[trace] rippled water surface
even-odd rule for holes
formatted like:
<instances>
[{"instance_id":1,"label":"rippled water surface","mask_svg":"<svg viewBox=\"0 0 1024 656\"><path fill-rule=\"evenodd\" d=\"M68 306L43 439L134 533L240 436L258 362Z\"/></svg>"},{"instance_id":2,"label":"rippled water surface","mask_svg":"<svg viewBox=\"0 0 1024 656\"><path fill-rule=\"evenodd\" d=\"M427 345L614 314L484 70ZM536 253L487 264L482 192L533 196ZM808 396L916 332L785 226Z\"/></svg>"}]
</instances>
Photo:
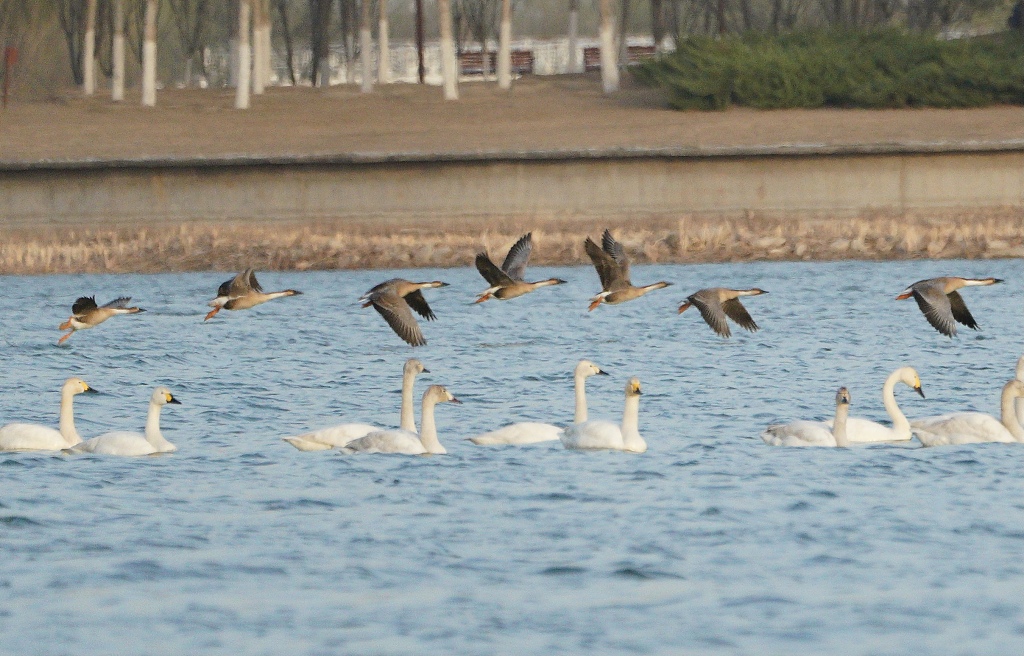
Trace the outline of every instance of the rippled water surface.
<instances>
[{"instance_id":1,"label":"rippled water surface","mask_svg":"<svg viewBox=\"0 0 1024 656\"><path fill-rule=\"evenodd\" d=\"M768 422L831 416L838 385L852 389L854 415L883 420L880 385L890 370L906 363L919 369L927 400L901 388L896 397L910 417L962 409L998 412L998 393L1022 351L1020 261L636 266L635 281L669 280L677 285L622 306L585 311L597 280L591 268L532 268L536 278L558 275L571 282L512 301L470 305L484 284L471 269L399 272L404 277L446 280L452 287L425 292L439 319L422 325L429 345L412 351L355 298L394 272L263 273L264 288L299 288L307 294L202 322L205 304L226 274L4 277L0 422L27 420L54 424L62 379L78 374L104 393L76 398L78 428L85 438L113 428L141 429L151 388L166 383L184 404L163 409L164 434L180 448L174 455L136 459L42 454L0 454L0 652L13 654L212 653L232 654L673 653L1017 653L1024 647L1024 450L1011 444L924 449L875 445L844 450L768 448L756 436ZM448 456L390 457L297 452L280 437L344 420L397 425L401 363L415 353L431 371L416 384L444 383L465 405L439 405L436 420ZM571 368L585 356L613 374L588 381L591 418L619 418L626 378L642 379L641 430L650 447L646 455L568 452L556 446L481 448L461 439L517 419L565 422L572 414ZM984 330L948 340L931 329L912 302L893 299L910 281L949 274L1007 278L1007 284L962 293ZM745 301L763 331L718 339L694 312L674 314L684 294L709 285L760 286L772 293ZM56 348L57 328L77 294L131 295L148 313L115 319Z\"/></svg>"}]
</instances>

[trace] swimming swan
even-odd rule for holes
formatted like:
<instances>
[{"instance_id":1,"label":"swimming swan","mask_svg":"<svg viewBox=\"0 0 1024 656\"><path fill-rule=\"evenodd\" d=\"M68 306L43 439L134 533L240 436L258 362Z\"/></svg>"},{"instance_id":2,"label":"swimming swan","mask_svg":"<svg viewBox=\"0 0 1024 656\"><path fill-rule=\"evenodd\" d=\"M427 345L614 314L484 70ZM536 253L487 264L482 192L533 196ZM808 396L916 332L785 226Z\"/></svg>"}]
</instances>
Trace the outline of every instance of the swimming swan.
<instances>
[{"instance_id":1,"label":"swimming swan","mask_svg":"<svg viewBox=\"0 0 1024 656\"><path fill-rule=\"evenodd\" d=\"M71 447L67 452L76 454L89 453L123 456L140 456L177 451L177 447L164 438L160 429L160 415L162 407L167 404L181 404L166 387L157 387L151 396L145 429L145 434L129 431L115 431L106 433Z\"/></svg>"},{"instance_id":2,"label":"swimming swan","mask_svg":"<svg viewBox=\"0 0 1024 656\"><path fill-rule=\"evenodd\" d=\"M933 446L993 442L1024 442L1024 430L1017 418L1015 400L1024 396L1024 382L1014 379L1005 384L1001 394L1001 422L988 414L976 412L962 412L918 419L911 422L911 426L918 438L924 446Z\"/></svg>"},{"instance_id":3,"label":"swimming swan","mask_svg":"<svg viewBox=\"0 0 1024 656\"><path fill-rule=\"evenodd\" d=\"M508 444L519 445L558 440L563 429L551 424L536 422L519 422L467 439L477 445L504 445ZM585 392L586 378L595 375L609 375L588 360L581 360L574 370L575 394L575 410L574 423L578 424L587 421L587 406Z\"/></svg>"},{"instance_id":4,"label":"swimming swan","mask_svg":"<svg viewBox=\"0 0 1024 656\"><path fill-rule=\"evenodd\" d=\"M638 429L639 400L641 393L640 381L636 378L631 378L627 383L625 389L625 404L621 426L609 421L590 421L566 427L560 436L564 448L577 450L608 449L642 453L647 450L647 445L640 435Z\"/></svg>"},{"instance_id":5,"label":"swimming swan","mask_svg":"<svg viewBox=\"0 0 1024 656\"><path fill-rule=\"evenodd\" d=\"M437 403L447 402L461 404L459 400L449 393L447 389L440 385L432 385L423 395L421 414L421 428L419 436L413 432L401 430L390 430L373 432L349 443L341 449L344 453L378 453L415 455L426 454L443 454L448 453L438 440L434 416L434 408Z\"/></svg>"},{"instance_id":6,"label":"swimming swan","mask_svg":"<svg viewBox=\"0 0 1024 656\"><path fill-rule=\"evenodd\" d=\"M346 423L313 431L293 437L281 438L301 451L319 451L342 447L354 440L373 432L384 430L379 427L364 423ZM413 411L413 388L416 375L429 372L418 359L408 359L405 364L403 371L402 394L400 417L400 430L416 433Z\"/></svg>"},{"instance_id":7,"label":"swimming swan","mask_svg":"<svg viewBox=\"0 0 1024 656\"><path fill-rule=\"evenodd\" d=\"M840 387L836 395L836 410L832 428L827 422L802 420L789 423L768 426L761 436L765 443L771 446L811 447L815 446L830 447L849 447L849 440L847 434L847 420L851 398L847 387Z\"/></svg>"},{"instance_id":8,"label":"swimming swan","mask_svg":"<svg viewBox=\"0 0 1024 656\"><path fill-rule=\"evenodd\" d=\"M1016 379L1024 382L1024 356L1021 356L1018 360L1016 368ZM1021 403L1018 398L1015 402L1016 411L1018 422L1024 425L1024 403Z\"/></svg>"},{"instance_id":9,"label":"swimming swan","mask_svg":"<svg viewBox=\"0 0 1024 656\"><path fill-rule=\"evenodd\" d=\"M895 370L886 380L882 390L883 404L893 423L891 428L882 424L862 418L848 418L847 423L847 432L850 443L862 443L907 441L912 438L910 423L897 405L894 394L895 383L901 382L909 386L924 399L924 395L918 374L912 367L903 367ZM827 425L832 426L832 420L828 420Z\"/></svg>"},{"instance_id":10,"label":"swimming swan","mask_svg":"<svg viewBox=\"0 0 1024 656\"><path fill-rule=\"evenodd\" d=\"M21 423L13 423L0 427L0 451L19 451L38 450L53 451L62 450L75 445L82 441L75 427L73 413L73 397L81 393L96 393L84 380L69 377L62 386L59 421L59 431L44 425Z\"/></svg>"}]
</instances>

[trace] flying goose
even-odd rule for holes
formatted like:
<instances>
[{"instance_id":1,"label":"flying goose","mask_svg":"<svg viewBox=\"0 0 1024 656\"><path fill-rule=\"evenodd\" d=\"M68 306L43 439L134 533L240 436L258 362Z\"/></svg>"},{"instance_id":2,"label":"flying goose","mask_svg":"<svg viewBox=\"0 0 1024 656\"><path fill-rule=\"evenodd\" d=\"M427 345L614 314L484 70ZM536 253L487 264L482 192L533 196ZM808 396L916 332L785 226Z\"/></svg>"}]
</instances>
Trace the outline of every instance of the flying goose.
<instances>
[{"instance_id":1,"label":"flying goose","mask_svg":"<svg viewBox=\"0 0 1024 656\"><path fill-rule=\"evenodd\" d=\"M615 240L608 229L603 232L601 248L588 237L585 241L585 249L592 261L599 276L602 286L602 292L593 297L588 310L592 310L602 303L617 304L636 299L650 291L670 286L668 282L659 282L641 287L634 286L630 281L629 260L621 243Z\"/></svg>"},{"instance_id":2,"label":"flying goose","mask_svg":"<svg viewBox=\"0 0 1024 656\"><path fill-rule=\"evenodd\" d=\"M127 307L132 297L119 297L99 307L95 300L95 296L90 297L79 297L73 304L71 317L59 326L59 330L71 330L58 340L58 345L69 339L74 332L95 327L115 315L133 314L146 311L138 307Z\"/></svg>"},{"instance_id":3,"label":"flying goose","mask_svg":"<svg viewBox=\"0 0 1024 656\"><path fill-rule=\"evenodd\" d=\"M479 295L475 303L481 303L493 297L499 300L506 300L518 297L542 287L563 284L567 281L555 278L534 282L525 282L523 278L528 261L532 252L532 233L527 233L512 246L500 268L494 264L486 252L477 253L475 261L476 267L482 276L491 286Z\"/></svg>"},{"instance_id":4,"label":"flying goose","mask_svg":"<svg viewBox=\"0 0 1024 656\"><path fill-rule=\"evenodd\" d=\"M275 292L265 293L256 278L254 269L248 268L233 278L224 282L219 286L216 297L207 304L213 308L205 317L204 321L211 319L222 309L233 310L249 309L265 302L278 298L303 294L302 292L291 289Z\"/></svg>"},{"instance_id":5,"label":"flying goose","mask_svg":"<svg viewBox=\"0 0 1024 656\"><path fill-rule=\"evenodd\" d=\"M739 300L739 296L753 296L768 293L758 288L743 290L735 290L723 288L705 288L687 297L686 301L679 307L678 313L682 313L692 305L696 307L707 324L718 334L724 338L731 337L731 332L726 319L730 318L742 327L752 332L756 332L759 328Z\"/></svg>"},{"instance_id":6,"label":"flying goose","mask_svg":"<svg viewBox=\"0 0 1024 656\"><path fill-rule=\"evenodd\" d=\"M363 308L373 306L399 337L414 347L425 345L426 341L411 311L415 310L419 315L428 320L435 320L436 317L423 296L421 289L445 287L449 284L440 281L426 282L413 282L403 279L395 278L376 285L363 295L359 300Z\"/></svg>"},{"instance_id":7,"label":"flying goose","mask_svg":"<svg viewBox=\"0 0 1024 656\"><path fill-rule=\"evenodd\" d=\"M954 277L940 277L917 281L895 298L902 301L913 296L928 321L937 331L951 338L957 334L955 321L977 331L978 325L957 290L970 286L985 286L1003 282L1003 280L995 278L973 279Z\"/></svg>"}]
</instances>

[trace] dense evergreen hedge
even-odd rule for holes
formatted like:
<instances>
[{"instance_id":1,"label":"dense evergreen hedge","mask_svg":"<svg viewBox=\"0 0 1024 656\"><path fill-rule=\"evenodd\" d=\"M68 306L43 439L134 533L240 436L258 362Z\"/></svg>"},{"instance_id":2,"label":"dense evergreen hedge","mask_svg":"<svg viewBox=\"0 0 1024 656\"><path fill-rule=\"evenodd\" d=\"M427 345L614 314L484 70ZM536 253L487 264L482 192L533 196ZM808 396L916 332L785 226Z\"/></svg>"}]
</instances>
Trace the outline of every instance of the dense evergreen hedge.
<instances>
[{"instance_id":1,"label":"dense evergreen hedge","mask_svg":"<svg viewBox=\"0 0 1024 656\"><path fill-rule=\"evenodd\" d=\"M676 53L645 62L635 69L639 79L665 88L671 106L678 109L721 109L734 105L768 109L777 108L859 107L864 108L937 107L973 107L1001 103L1024 104L1024 40L1016 32L961 40L938 40L933 36L897 30L863 32L803 32L781 35L750 34L719 39L698 36L679 43Z\"/></svg>"}]
</instances>

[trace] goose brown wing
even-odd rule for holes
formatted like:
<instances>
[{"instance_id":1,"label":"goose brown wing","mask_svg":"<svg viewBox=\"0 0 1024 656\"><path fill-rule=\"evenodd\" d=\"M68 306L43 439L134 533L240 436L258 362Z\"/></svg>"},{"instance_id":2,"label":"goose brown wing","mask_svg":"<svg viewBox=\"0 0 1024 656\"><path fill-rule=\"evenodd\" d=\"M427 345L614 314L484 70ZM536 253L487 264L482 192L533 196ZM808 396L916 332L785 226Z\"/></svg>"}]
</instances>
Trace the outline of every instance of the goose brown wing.
<instances>
[{"instance_id":1,"label":"goose brown wing","mask_svg":"<svg viewBox=\"0 0 1024 656\"><path fill-rule=\"evenodd\" d=\"M131 297L119 297L101 306L103 308L112 308L121 309L126 308L128 304L131 300Z\"/></svg>"},{"instance_id":2,"label":"goose brown wing","mask_svg":"<svg viewBox=\"0 0 1024 656\"><path fill-rule=\"evenodd\" d=\"M950 305L950 309L953 317L956 321L970 328L977 330L978 325L966 306L961 296L956 290L947 294Z\"/></svg>"},{"instance_id":3,"label":"goose brown wing","mask_svg":"<svg viewBox=\"0 0 1024 656\"><path fill-rule=\"evenodd\" d=\"M697 293L687 298L688 301L698 309L705 322L718 334L723 337L727 338L731 336L731 331L728 325L725 311L723 309L722 305L717 302L717 298L711 299L701 293Z\"/></svg>"},{"instance_id":4,"label":"goose brown wing","mask_svg":"<svg viewBox=\"0 0 1024 656\"><path fill-rule=\"evenodd\" d=\"M759 328L748 312L738 299L731 299L722 303L722 309L726 315L746 330L756 332Z\"/></svg>"},{"instance_id":5,"label":"goose brown wing","mask_svg":"<svg viewBox=\"0 0 1024 656\"><path fill-rule=\"evenodd\" d=\"M629 281L623 278L620 266L612 257L588 237L584 244L586 252L592 261L601 282L603 291L615 291L629 286Z\"/></svg>"},{"instance_id":6,"label":"goose brown wing","mask_svg":"<svg viewBox=\"0 0 1024 656\"><path fill-rule=\"evenodd\" d=\"M250 289L259 293L264 292L261 286L257 280L254 270L250 268L251 269L247 269L248 276L247 277L246 283Z\"/></svg>"},{"instance_id":7,"label":"goose brown wing","mask_svg":"<svg viewBox=\"0 0 1024 656\"><path fill-rule=\"evenodd\" d=\"M502 270L514 281L521 281L524 277L526 267L532 252L532 233L527 233L516 242L510 249L501 267Z\"/></svg>"},{"instance_id":8,"label":"goose brown wing","mask_svg":"<svg viewBox=\"0 0 1024 656\"><path fill-rule=\"evenodd\" d=\"M404 297L404 302L421 316L428 320L435 320L436 317L427 303L420 290L415 290Z\"/></svg>"},{"instance_id":9,"label":"goose brown wing","mask_svg":"<svg viewBox=\"0 0 1024 656\"><path fill-rule=\"evenodd\" d=\"M412 346L419 346L427 344L418 325L413 316L409 306L403 299L393 294L386 294L375 297L371 300L372 305L385 320L397 335Z\"/></svg>"},{"instance_id":10,"label":"goose brown wing","mask_svg":"<svg viewBox=\"0 0 1024 656\"><path fill-rule=\"evenodd\" d=\"M490 259L486 253L479 253L476 257L475 262L476 268L489 285L494 286L505 286L513 284L513 279L502 270L497 267Z\"/></svg>"},{"instance_id":11,"label":"goose brown wing","mask_svg":"<svg viewBox=\"0 0 1024 656\"><path fill-rule=\"evenodd\" d=\"M628 282L630 278L630 262L622 244L611 235L610 230L606 229L602 236L602 247L604 251L610 255L619 266L622 273L622 277Z\"/></svg>"},{"instance_id":12,"label":"goose brown wing","mask_svg":"<svg viewBox=\"0 0 1024 656\"><path fill-rule=\"evenodd\" d=\"M89 297L79 297L74 303L72 307L72 314L77 316L94 309L98 308L94 296Z\"/></svg>"},{"instance_id":13,"label":"goose brown wing","mask_svg":"<svg viewBox=\"0 0 1024 656\"><path fill-rule=\"evenodd\" d=\"M950 298L937 287L932 285L923 285L912 289L913 296L922 312L930 324L941 333L949 337L956 336L956 328L952 312Z\"/></svg>"}]
</instances>

